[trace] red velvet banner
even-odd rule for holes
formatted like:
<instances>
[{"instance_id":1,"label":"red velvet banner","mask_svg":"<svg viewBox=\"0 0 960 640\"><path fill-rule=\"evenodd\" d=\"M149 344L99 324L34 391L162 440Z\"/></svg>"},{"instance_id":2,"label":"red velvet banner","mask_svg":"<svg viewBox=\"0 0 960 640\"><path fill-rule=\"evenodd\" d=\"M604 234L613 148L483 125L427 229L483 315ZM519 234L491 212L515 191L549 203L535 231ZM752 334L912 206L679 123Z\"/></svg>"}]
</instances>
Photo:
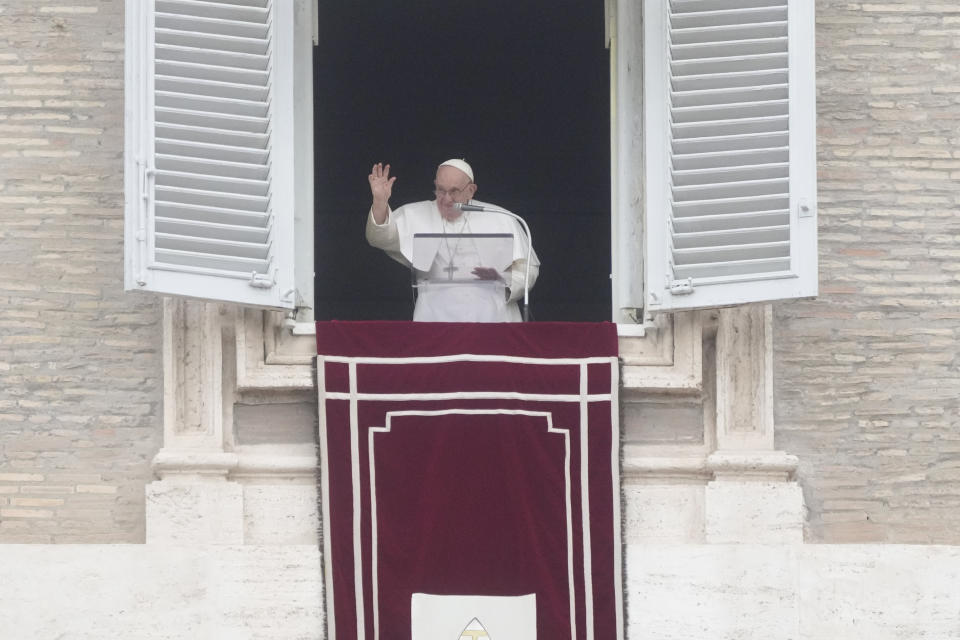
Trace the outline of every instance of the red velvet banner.
<instances>
[{"instance_id":1,"label":"red velvet banner","mask_svg":"<svg viewBox=\"0 0 960 640\"><path fill-rule=\"evenodd\" d=\"M318 370L328 639L410 639L412 594L504 596L535 594L537 636L546 639L614 639L623 637L620 553L618 382L616 325L567 323L487 324L379 322L326 322L317 324Z\"/></svg>"}]
</instances>

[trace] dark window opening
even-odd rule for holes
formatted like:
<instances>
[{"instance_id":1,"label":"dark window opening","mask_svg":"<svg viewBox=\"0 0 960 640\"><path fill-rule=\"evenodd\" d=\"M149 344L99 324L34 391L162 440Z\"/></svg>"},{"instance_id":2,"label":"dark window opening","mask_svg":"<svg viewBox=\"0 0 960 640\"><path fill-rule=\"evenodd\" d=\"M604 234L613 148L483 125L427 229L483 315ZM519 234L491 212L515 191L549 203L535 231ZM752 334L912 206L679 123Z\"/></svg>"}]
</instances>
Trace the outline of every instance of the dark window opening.
<instances>
[{"instance_id":1,"label":"dark window opening","mask_svg":"<svg viewBox=\"0 0 960 640\"><path fill-rule=\"evenodd\" d=\"M390 204L395 208L411 201L432 199L432 182L437 163L452 157L466 158L476 172L477 198L503 206L527 219L542 264L540 278L530 297L535 320L599 321L611 318L610 249L610 122L609 55L604 45L604 3L575 0L521 2L501 0L465 3L425 0L414 4L382 1L358 2L319 2L319 46L314 49L316 319L410 319L413 307L409 272L364 241L364 225L371 198L366 178L374 161L389 162L397 179Z\"/></svg>"}]
</instances>

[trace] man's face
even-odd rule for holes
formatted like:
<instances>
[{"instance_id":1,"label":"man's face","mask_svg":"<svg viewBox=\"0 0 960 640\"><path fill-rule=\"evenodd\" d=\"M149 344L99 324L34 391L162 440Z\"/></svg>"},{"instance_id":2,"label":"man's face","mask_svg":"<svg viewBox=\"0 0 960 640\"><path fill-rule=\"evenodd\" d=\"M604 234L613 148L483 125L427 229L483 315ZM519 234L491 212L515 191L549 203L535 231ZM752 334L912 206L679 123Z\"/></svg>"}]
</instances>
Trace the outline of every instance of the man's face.
<instances>
[{"instance_id":1,"label":"man's face","mask_svg":"<svg viewBox=\"0 0 960 640\"><path fill-rule=\"evenodd\" d=\"M476 186L465 173L453 167L447 166L442 166L438 168L435 180L435 193L438 210L445 219L452 220L457 218L463 213L454 207L454 203L468 203L476 191Z\"/></svg>"}]
</instances>

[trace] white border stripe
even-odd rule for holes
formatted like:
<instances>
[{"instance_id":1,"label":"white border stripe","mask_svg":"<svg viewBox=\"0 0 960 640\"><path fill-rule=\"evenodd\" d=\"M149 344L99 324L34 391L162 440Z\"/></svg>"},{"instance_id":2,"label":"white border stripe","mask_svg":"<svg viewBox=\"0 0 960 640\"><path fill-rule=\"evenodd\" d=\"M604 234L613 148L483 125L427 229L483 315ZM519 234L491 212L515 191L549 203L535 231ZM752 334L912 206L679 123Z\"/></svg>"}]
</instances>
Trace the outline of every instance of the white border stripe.
<instances>
[{"instance_id":1,"label":"white border stripe","mask_svg":"<svg viewBox=\"0 0 960 640\"><path fill-rule=\"evenodd\" d=\"M387 433L392 431L392 421L393 417L452 415L522 415L546 418L547 432L561 435L564 439L565 452L564 457L565 503L567 535L568 587L570 612L571 638L576 638L576 599L574 577L575 570L574 565L572 530L572 503L570 434L568 429L553 427L552 413L526 410L498 409L446 409L444 410L408 410L385 413L385 427L371 427L368 431L368 457L371 494L371 549L372 565L371 569L374 619L375 640L379 640L379 601L377 556L378 540L375 489L375 433ZM355 531L355 546L360 544L359 533Z\"/></svg>"},{"instance_id":2,"label":"white border stripe","mask_svg":"<svg viewBox=\"0 0 960 640\"><path fill-rule=\"evenodd\" d=\"M317 358L317 376L320 450L322 505L322 527L324 558L323 564L326 602L325 615L327 633L329 640L336 640L336 630L333 579L333 561L330 524L330 500L329 453L327 447L328 438L325 393L325 360L321 357Z\"/></svg>"},{"instance_id":3,"label":"white border stripe","mask_svg":"<svg viewBox=\"0 0 960 640\"><path fill-rule=\"evenodd\" d=\"M436 393L362 393L351 391L349 392L331 392L326 394L326 398L330 400L391 401L415 401L428 400L432 401L447 400L505 399L552 402L569 402L573 403L588 402L612 402L614 398L609 394L595 394L591 395L575 394L561 394L557 395L541 394L531 394L516 392L458 392Z\"/></svg>"},{"instance_id":4,"label":"white border stripe","mask_svg":"<svg viewBox=\"0 0 960 640\"><path fill-rule=\"evenodd\" d=\"M576 595L574 575L575 571L573 549L573 525L572 502L571 456L569 436L569 429L566 433L565 484L565 498L567 502L566 525L568 564L569 615L572 640L577 639L576 606Z\"/></svg>"},{"instance_id":5,"label":"white border stripe","mask_svg":"<svg viewBox=\"0 0 960 640\"><path fill-rule=\"evenodd\" d=\"M562 358L543 358L497 355L462 354L454 355L413 357L397 357L393 358L379 357L340 356L331 355L323 356L330 362L368 364L428 364L462 362L501 362L540 365L578 365L582 363L593 364L605 364L610 361L610 357Z\"/></svg>"},{"instance_id":6,"label":"white border stripe","mask_svg":"<svg viewBox=\"0 0 960 640\"><path fill-rule=\"evenodd\" d=\"M589 430L588 403L585 399L588 391L588 363L582 363L580 367L580 383L582 400L580 406L580 468L583 559L585 606L586 619L585 623L586 640L593 640L594 634L592 567L590 517L589 480Z\"/></svg>"},{"instance_id":7,"label":"white border stripe","mask_svg":"<svg viewBox=\"0 0 960 640\"><path fill-rule=\"evenodd\" d=\"M360 489L359 436L356 363L349 363L350 411L352 483L354 543L354 570L355 592L357 623L357 638L365 637L365 629L362 558L362 545L360 544L362 507Z\"/></svg>"},{"instance_id":8,"label":"white border stripe","mask_svg":"<svg viewBox=\"0 0 960 640\"><path fill-rule=\"evenodd\" d=\"M524 409L439 409L430 411L387 411L386 416L386 427L371 427L369 431L369 470L371 493L371 556L373 563L371 570L373 584L374 640L379 640L379 613L380 603L379 584L377 580L377 532L376 503L373 492L376 480L376 474L374 462L374 433L389 433L394 426L390 423L394 417L415 416L470 415L520 415L546 418L547 432L563 435L564 451L563 463L564 497L566 504L567 536L567 591L570 595L570 638L577 638L576 591L573 579L574 570L573 555L573 488L570 481L570 430L553 426L553 414L546 411L531 411ZM360 544L359 534L355 540L355 544Z\"/></svg>"},{"instance_id":9,"label":"white border stripe","mask_svg":"<svg viewBox=\"0 0 960 640\"><path fill-rule=\"evenodd\" d=\"M386 417L386 427L372 427L368 429L368 465L371 524L371 578L373 598L373 612L374 640L379 640L379 593L378 570L378 524L376 493L376 483L374 439L375 432L387 432L391 430L389 413ZM357 542L361 542L358 537Z\"/></svg>"}]
</instances>

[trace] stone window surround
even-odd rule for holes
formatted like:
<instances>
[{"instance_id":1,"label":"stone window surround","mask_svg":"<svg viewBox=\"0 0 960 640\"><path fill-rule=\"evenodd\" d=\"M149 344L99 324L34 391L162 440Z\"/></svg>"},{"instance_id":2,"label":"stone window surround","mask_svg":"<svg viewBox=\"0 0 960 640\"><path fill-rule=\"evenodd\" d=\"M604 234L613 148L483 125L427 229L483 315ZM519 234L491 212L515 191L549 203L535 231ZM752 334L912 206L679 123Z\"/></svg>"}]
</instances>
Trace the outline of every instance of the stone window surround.
<instances>
[{"instance_id":1,"label":"stone window surround","mask_svg":"<svg viewBox=\"0 0 960 640\"><path fill-rule=\"evenodd\" d=\"M626 542L802 542L803 508L801 491L794 479L798 458L774 449L772 396L772 308L767 303L712 310L661 314L641 336L621 336L621 431L624 435L621 468ZM301 542L316 535L315 497L317 458L314 445L238 445L233 432L233 405L237 401L262 403L315 400L314 335L298 335L285 325L282 313L212 302L166 298L163 307L164 394L164 445L153 461L157 481L147 487L147 539L222 543ZM701 407L703 433L689 442L651 443L635 438L633 405L640 402ZM265 515L251 512L274 503L277 492L285 492L297 527L292 539L275 530L268 541L257 537L266 526ZM212 530L202 524L215 514L217 519L234 525Z\"/></svg>"}]
</instances>

